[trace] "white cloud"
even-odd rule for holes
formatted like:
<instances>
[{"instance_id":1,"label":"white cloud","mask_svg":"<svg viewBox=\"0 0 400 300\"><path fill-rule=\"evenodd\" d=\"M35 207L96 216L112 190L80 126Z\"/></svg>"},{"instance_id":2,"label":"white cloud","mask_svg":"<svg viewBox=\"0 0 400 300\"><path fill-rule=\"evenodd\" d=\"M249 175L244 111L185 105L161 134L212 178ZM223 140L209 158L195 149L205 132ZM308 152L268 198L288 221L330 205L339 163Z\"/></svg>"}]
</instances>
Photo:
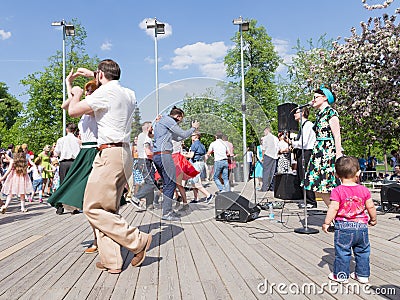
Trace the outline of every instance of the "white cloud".
<instances>
[{"instance_id":1,"label":"white cloud","mask_svg":"<svg viewBox=\"0 0 400 300\"><path fill-rule=\"evenodd\" d=\"M145 18L147 19L143 19L139 24L139 28L142 28L140 29L145 30L146 34L153 38L153 40L155 36L155 32L154 28L150 28L148 29L146 25L146 21L149 19L153 19L151 18ZM171 34L172 36L172 26L168 23L158 20L159 24L161 22L165 24L165 29L164 27L165 33L163 34L159 34L157 35L157 39L162 39L170 36Z\"/></svg>"},{"instance_id":2,"label":"white cloud","mask_svg":"<svg viewBox=\"0 0 400 300\"><path fill-rule=\"evenodd\" d=\"M183 70L187 69L191 66L197 66L204 76L220 78L225 78L225 68L223 62L223 60L229 48L222 42L216 42L209 44L202 42L197 42L197 43L178 48L174 51L175 55L172 59L171 64L164 65L161 69L169 70L173 69L178 70Z\"/></svg>"},{"instance_id":3,"label":"white cloud","mask_svg":"<svg viewBox=\"0 0 400 300\"><path fill-rule=\"evenodd\" d=\"M154 64L155 62L155 58L148 56L143 60L151 64ZM158 61L159 63L163 60L162 59L161 57L158 57Z\"/></svg>"},{"instance_id":4,"label":"white cloud","mask_svg":"<svg viewBox=\"0 0 400 300\"><path fill-rule=\"evenodd\" d=\"M199 66L200 69L202 73L203 74L209 77L222 79L226 77L226 68L223 62L219 62L219 63L208 64Z\"/></svg>"},{"instance_id":5,"label":"white cloud","mask_svg":"<svg viewBox=\"0 0 400 300\"><path fill-rule=\"evenodd\" d=\"M12 33L11 35L11 32L7 32L2 29L0 29L0 38L1 40L5 40L11 37Z\"/></svg>"},{"instance_id":6,"label":"white cloud","mask_svg":"<svg viewBox=\"0 0 400 300\"><path fill-rule=\"evenodd\" d=\"M112 44L110 41L105 41L100 47L102 51L110 51L113 45Z\"/></svg>"},{"instance_id":7,"label":"white cloud","mask_svg":"<svg viewBox=\"0 0 400 300\"><path fill-rule=\"evenodd\" d=\"M291 50L289 41L274 38L273 37L272 42L274 45L275 49L280 57L282 58L284 63L287 64L291 64L292 60L295 55L288 52ZM286 70L286 68L284 65L280 64L275 72L280 73Z\"/></svg>"}]
</instances>

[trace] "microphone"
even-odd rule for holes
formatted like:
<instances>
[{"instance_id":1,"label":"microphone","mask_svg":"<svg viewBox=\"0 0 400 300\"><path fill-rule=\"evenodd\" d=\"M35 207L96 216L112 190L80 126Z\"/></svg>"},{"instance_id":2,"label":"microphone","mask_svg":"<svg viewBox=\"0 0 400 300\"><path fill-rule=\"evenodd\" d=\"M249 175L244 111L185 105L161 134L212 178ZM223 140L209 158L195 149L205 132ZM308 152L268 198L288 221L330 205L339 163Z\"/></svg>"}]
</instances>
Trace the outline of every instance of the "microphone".
<instances>
[{"instance_id":1,"label":"microphone","mask_svg":"<svg viewBox=\"0 0 400 300\"><path fill-rule=\"evenodd\" d=\"M312 102L310 100L310 102L303 105L298 106L293 108L290 112L291 113L296 110L298 109L302 109L309 106L312 106Z\"/></svg>"},{"instance_id":2,"label":"microphone","mask_svg":"<svg viewBox=\"0 0 400 300\"><path fill-rule=\"evenodd\" d=\"M301 109L312 105L312 103L310 102L308 103L297 107L296 109Z\"/></svg>"}]
</instances>

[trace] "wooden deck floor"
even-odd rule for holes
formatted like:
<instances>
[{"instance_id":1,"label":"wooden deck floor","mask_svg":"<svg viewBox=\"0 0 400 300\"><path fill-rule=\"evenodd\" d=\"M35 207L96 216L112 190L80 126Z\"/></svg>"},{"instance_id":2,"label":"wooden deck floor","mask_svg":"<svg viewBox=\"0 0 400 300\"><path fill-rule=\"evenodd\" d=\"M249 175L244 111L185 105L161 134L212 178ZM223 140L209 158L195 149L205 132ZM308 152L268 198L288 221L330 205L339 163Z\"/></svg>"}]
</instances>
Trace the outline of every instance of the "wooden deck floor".
<instances>
[{"instance_id":1,"label":"wooden deck floor","mask_svg":"<svg viewBox=\"0 0 400 300\"><path fill-rule=\"evenodd\" d=\"M35 202L28 205L29 213L19 213L19 204L16 199L6 213L0 216L0 299L201 299L346 299L351 295L351 299L381 299L385 298L400 299L400 221L393 212L378 216L378 225L370 229L370 239L372 248L370 285L359 285L352 281L348 284L331 284L327 277L334 259L333 234L320 233L308 235L294 233L293 229L304 227L304 211L298 209L296 204L287 202L283 215L283 223L279 223L279 210L275 210L276 220L267 220L267 211L262 211L259 219L246 223L227 223L214 221L214 204L190 204L191 208L178 224L160 220L159 211L136 212L131 204L122 207L121 213L131 224L153 235L152 245L144 264L139 268L131 267L129 263L133 256L125 249L121 249L125 260L123 271L120 275L113 275L95 269L98 254L84 254L83 249L92 242L92 232L83 214L73 215L65 213L59 217L51 207ZM310 213L307 224L311 227L319 229L325 214ZM254 198L252 185L234 187L248 199ZM267 201L264 194L258 193L257 201ZM268 193L269 200L274 200Z\"/></svg>"}]
</instances>

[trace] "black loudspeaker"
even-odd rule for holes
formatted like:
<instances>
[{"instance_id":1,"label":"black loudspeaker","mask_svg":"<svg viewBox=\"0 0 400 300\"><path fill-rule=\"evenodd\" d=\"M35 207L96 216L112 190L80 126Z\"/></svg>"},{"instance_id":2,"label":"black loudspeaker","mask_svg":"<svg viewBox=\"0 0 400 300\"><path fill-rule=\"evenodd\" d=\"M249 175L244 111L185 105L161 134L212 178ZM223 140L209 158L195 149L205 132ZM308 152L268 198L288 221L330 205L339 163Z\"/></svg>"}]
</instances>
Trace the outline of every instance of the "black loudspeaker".
<instances>
[{"instance_id":1,"label":"black loudspeaker","mask_svg":"<svg viewBox=\"0 0 400 300\"><path fill-rule=\"evenodd\" d=\"M244 223L253 220L257 218L260 212L260 208L256 205L252 203L244 197L236 193L232 192L225 192L218 194L215 200L215 212L217 221L240 222Z\"/></svg>"},{"instance_id":2,"label":"black loudspeaker","mask_svg":"<svg viewBox=\"0 0 400 300\"><path fill-rule=\"evenodd\" d=\"M297 175L289 174L276 174L274 178L274 197L277 198L287 200L299 200L303 199L303 194L302 189L300 186L300 180Z\"/></svg>"},{"instance_id":3,"label":"black loudspeaker","mask_svg":"<svg viewBox=\"0 0 400 300\"><path fill-rule=\"evenodd\" d=\"M278 131L298 131L298 122L294 119L294 115L295 111L298 106L297 104L293 103L285 103L278 106Z\"/></svg>"},{"instance_id":4,"label":"black loudspeaker","mask_svg":"<svg viewBox=\"0 0 400 300\"><path fill-rule=\"evenodd\" d=\"M381 202L382 208L384 211L388 211L396 207L400 207L400 184L394 183L393 184L389 184L381 186L381 193L380 191L381 198Z\"/></svg>"}]
</instances>

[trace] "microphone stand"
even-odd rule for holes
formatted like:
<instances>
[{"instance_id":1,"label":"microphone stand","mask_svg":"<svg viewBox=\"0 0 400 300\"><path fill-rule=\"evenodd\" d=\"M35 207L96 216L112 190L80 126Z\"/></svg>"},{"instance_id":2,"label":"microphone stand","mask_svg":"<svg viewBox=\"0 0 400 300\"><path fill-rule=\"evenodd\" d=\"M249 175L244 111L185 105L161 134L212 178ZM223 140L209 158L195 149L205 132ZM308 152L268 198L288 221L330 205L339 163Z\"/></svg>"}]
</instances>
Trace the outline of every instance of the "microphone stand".
<instances>
[{"instance_id":1,"label":"microphone stand","mask_svg":"<svg viewBox=\"0 0 400 300\"><path fill-rule=\"evenodd\" d=\"M302 157L301 162L302 166L303 178L303 192L304 214L304 227L294 229L295 234L296 233L303 234L315 234L319 232L319 230L317 229L312 228L308 227L308 215L307 210L306 195L306 191L304 182L305 176L305 167L304 146L304 142L303 121L302 123L303 117L303 107L299 106L301 107L296 108L300 110L300 121L301 139L301 149Z\"/></svg>"}]
</instances>

